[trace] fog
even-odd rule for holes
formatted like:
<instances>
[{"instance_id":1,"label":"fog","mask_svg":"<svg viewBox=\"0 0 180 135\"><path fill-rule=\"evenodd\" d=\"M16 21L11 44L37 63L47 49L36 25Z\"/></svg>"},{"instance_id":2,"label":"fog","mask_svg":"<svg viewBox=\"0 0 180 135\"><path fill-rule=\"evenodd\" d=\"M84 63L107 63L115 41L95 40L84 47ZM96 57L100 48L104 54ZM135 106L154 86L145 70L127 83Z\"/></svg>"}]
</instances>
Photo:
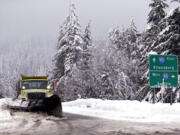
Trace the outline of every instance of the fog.
<instances>
[{"instance_id":1,"label":"fog","mask_svg":"<svg viewBox=\"0 0 180 135\"><path fill-rule=\"evenodd\" d=\"M43 37L47 37L56 38L58 34L59 25L61 25L68 14L69 8L69 0L0 0L0 40L3 41L12 40L16 39L21 40L25 38ZM92 30L93 36L98 36L102 37L106 36L110 28L117 26L127 27L129 24L131 19L133 18L139 30L142 31L146 26L146 20L149 8L148 4L150 0L74 0L77 9L77 13L82 27L83 29L90 20L92 23Z\"/></svg>"},{"instance_id":2,"label":"fog","mask_svg":"<svg viewBox=\"0 0 180 135\"><path fill-rule=\"evenodd\" d=\"M69 8L70 0L0 0L0 96L15 96L14 85L20 77L20 73L27 75L44 75L48 73L51 74L54 67L53 59L55 58L58 33L59 27L64 21L69 12ZM75 86L71 81L77 82L77 77L82 84L82 90L84 90L92 84L92 89L96 91L100 90L111 89L115 91L122 88L122 92L126 94L122 99L126 99L130 96L126 93L132 94L132 90L136 90L137 85L132 81L131 83L130 81L130 77L135 78L139 75L131 76L127 74L132 71L136 71L138 67L125 55L125 52L110 51L106 41L108 40L107 36L110 29L117 26L127 28L133 18L136 25L139 31L145 30L147 23L146 22L149 10L149 4L150 0L74 0L77 10L78 17L83 30L90 20L92 22L91 26L93 39L93 47L91 48L93 68L90 70L93 74L94 81L98 80L97 82L89 84L89 81L85 82L83 78L84 74L77 71L73 79L70 78L69 82L63 84L70 84L71 85L66 85L68 90ZM104 75L103 71L108 71L112 78L111 82L115 82L112 88L107 84L108 88L103 86L104 81L102 81L101 76ZM129 92L127 90L127 86L123 78L127 78L127 83L130 82ZM97 93L97 97L101 96L98 91ZM119 67L117 75L116 68ZM121 83L125 83L122 86ZM117 88L113 87L117 85ZM109 61L107 65L107 61Z\"/></svg>"}]
</instances>

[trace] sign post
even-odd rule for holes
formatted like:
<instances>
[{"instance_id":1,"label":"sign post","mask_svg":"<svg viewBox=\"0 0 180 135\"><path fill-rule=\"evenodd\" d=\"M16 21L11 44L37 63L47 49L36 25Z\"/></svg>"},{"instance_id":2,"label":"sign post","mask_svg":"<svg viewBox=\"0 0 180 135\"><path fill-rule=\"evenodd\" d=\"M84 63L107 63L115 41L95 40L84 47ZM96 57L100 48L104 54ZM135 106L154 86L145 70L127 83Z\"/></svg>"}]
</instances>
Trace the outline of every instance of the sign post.
<instances>
[{"instance_id":1,"label":"sign post","mask_svg":"<svg viewBox=\"0 0 180 135\"><path fill-rule=\"evenodd\" d=\"M173 91L171 89L170 94L171 94L170 97L170 105L174 104L173 103Z\"/></svg>"},{"instance_id":2,"label":"sign post","mask_svg":"<svg viewBox=\"0 0 180 135\"><path fill-rule=\"evenodd\" d=\"M173 88L178 87L178 57L173 55L150 55L149 58L149 84L151 88L162 88L160 87L169 88ZM154 103L154 98L153 100ZM172 94L170 95L172 96ZM154 95L152 96L154 97ZM170 98L172 99L172 97ZM163 92L162 93L163 95Z\"/></svg>"},{"instance_id":3,"label":"sign post","mask_svg":"<svg viewBox=\"0 0 180 135\"><path fill-rule=\"evenodd\" d=\"M153 88L153 104L155 104L155 88Z\"/></svg>"}]
</instances>

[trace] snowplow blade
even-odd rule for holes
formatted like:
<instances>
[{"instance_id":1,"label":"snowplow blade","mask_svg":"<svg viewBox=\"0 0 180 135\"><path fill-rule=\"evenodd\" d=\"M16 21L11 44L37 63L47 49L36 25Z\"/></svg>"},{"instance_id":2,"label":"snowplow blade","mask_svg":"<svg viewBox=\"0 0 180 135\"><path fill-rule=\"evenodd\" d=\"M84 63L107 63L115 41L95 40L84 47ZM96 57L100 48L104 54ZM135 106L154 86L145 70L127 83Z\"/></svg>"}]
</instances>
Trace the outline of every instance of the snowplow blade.
<instances>
[{"instance_id":1,"label":"snowplow blade","mask_svg":"<svg viewBox=\"0 0 180 135\"><path fill-rule=\"evenodd\" d=\"M19 101L20 100L13 101L11 102L16 102L18 104L13 103L13 104L10 103L8 106L9 109L11 110L18 111L35 112L45 112L49 114L50 115L52 115L58 117L63 117L62 112L62 108L61 99L56 95L54 95L48 98L32 100L24 101L23 100Z\"/></svg>"},{"instance_id":2,"label":"snowplow blade","mask_svg":"<svg viewBox=\"0 0 180 135\"><path fill-rule=\"evenodd\" d=\"M14 106L8 105L7 108L14 111L24 111L28 112L28 107Z\"/></svg>"}]
</instances>

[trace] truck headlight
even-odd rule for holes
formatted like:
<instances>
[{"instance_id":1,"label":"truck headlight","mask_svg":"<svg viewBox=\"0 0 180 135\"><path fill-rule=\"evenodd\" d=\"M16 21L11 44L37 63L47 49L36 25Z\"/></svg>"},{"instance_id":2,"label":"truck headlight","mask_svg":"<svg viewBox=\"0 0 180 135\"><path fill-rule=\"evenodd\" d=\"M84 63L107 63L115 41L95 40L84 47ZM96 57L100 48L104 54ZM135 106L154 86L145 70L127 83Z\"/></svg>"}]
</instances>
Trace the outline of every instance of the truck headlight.
<instances>
[{"instance_id":1,"label":"truck headlight","mask_svg":"<svg viewBox=\"0 0 180 135\"><path fill-rule=\"evenodd\" d=\"M50 84L49 86L48 84L47 89L50 90L51 88Z\"/></svg>"}]
</instances>

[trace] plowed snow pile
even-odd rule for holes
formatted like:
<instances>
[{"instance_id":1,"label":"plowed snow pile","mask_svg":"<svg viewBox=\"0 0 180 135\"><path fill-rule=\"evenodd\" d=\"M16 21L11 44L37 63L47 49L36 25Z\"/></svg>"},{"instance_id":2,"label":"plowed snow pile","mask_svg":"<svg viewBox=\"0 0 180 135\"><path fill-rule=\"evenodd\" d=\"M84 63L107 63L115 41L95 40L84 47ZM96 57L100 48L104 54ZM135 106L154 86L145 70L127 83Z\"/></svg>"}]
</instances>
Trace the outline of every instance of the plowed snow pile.
<instances>
[{"instance_id":1,"label":"plowed snow pile","mask_svg":"<svg viewBox=\"0 0 180 135\"><path fill-rule=\"evenodd\" d=\"M12 118L10 114L10 111L5 108L5 106L8 102L7 103L7 99L0 99L0 121L2 121L11 120Z\"/></svg>"},{"instance_id":2,"label":"plowed snow pile","mask_svg":"<svg viewBox=\"0 0 180 135\"><path fill-rule=\"evenodd\" d=\"M78 114L93 116L98 117L115 120L127 120L139 122L180 122L180 103L176 103L171 106L170 104L165 104L159 103L155 104L151 104L147 102L131 101L114 101L95 99L78 99L78 100L70 102L63 103L63 111L66 112Z\"/></svg>"}]
</instances>

